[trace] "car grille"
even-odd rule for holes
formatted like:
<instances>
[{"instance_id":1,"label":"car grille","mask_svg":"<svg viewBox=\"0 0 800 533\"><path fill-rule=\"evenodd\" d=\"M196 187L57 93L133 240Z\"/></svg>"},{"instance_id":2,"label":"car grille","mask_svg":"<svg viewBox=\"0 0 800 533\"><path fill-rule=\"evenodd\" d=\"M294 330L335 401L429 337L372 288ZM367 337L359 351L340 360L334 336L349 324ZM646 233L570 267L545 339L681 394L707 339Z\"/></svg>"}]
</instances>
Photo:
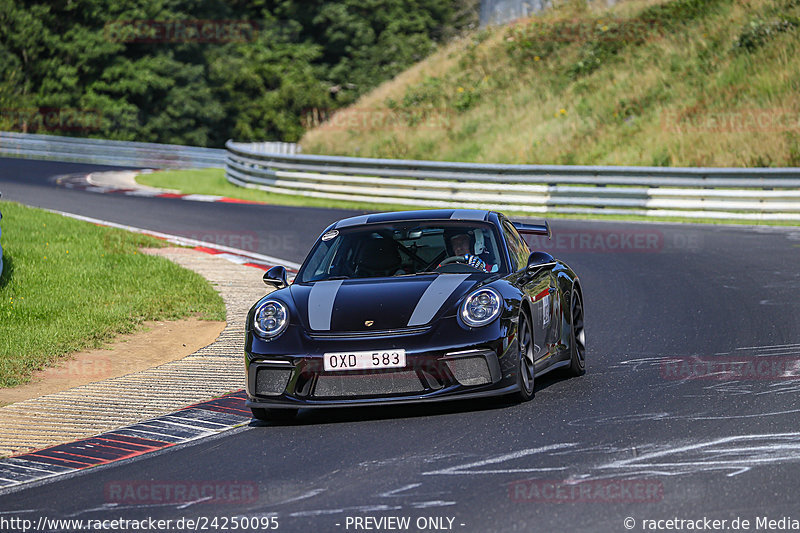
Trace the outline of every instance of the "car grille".
<instances>
[{"instance_id":1,"label":"car grille","mask_svg":"<svg viewBox=\"0 0 800 533\"><path fill-rule=\"evenodd\" d=\"M292 372L291 368L282 368L260 367L257 371L256 375L255 394L263 396L277 396L283 393L285 389Z\"/></svg>"},{"instance_id":2,"label":"car grille","mask_svg":"<svg viewBox=\"0 0 800 533\"><path fill-rule=\"evenodd\" d=\"M372 396L405 394L425 391L415 371L401 371L372 374L359 374L337 375L324 374L319 376L313 394L317 398L326 398Z\"/></svg>"},{"instance_id":3,"label":"car grille","mask_svg":"<svg viewBox=\"0 0 800 533\"><path fill-rule=\"evenodd\" d=\"M475 357L467 357L451 359L446 360L446 363L454 377L460 384L468 386L492 383L491 374L484 356L477 356Z\"/></svg>"}]
</instances>

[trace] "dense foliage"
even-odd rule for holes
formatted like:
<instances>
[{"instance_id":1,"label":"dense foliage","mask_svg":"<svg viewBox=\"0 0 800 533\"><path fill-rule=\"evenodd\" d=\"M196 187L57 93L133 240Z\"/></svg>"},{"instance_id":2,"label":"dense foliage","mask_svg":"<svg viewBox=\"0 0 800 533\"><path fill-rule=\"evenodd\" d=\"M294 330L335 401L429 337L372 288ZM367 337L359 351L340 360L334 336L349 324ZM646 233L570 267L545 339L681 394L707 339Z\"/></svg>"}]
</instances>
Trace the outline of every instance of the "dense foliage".
<instances>
[{"instance_id":1,"label":"dense foliage","mask_svg":"<svg viewBox=\"0 0 800 533\"><path fill-rule=\"evenodd\" d=\"M360 95L430 54L437 44L476 24L478 0L205 0L197 2L186 0L66 0L44 1L0 0L0 129L206 146L221 146L226 139L295 141L303 134L303 117L311 110L332 110L351 103Z\"/></svg>"}]
</instances>

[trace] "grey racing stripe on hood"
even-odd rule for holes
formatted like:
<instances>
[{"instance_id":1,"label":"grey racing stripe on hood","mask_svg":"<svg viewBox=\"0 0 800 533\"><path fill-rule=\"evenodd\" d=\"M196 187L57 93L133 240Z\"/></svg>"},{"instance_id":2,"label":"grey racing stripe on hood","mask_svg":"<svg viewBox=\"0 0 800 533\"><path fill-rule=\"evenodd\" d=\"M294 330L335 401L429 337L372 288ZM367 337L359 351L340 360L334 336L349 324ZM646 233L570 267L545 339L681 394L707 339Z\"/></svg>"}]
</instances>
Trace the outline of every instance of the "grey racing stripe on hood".
<instances>
[{"instance_id":1,"label":"grey racing stripe on hood","mask_svg":"<svg viewBox=\"0 0 800 533\"><path fill-rule=\"evenodd\" d=\"M469 277L469 274L447 274L440 275L432 281L420 298L413 312L408 324L409 327L421 325L429 323L433 318L437 312L445 302L461 284L465 280Z\"/></svg>"},{"instance_id":2,"label":"grey racing stripe on hood","mask_svg":"<svg viewBox=\"0 0 800 533\"><path fill-rule=\"evenodd\" d=\"M312 330L323 331L330 331L333 308L335 299L343 280L332 280L330 281L319 281L314 284L308 296L308 313L309 325Z\"/></svg>"}]
</instances>

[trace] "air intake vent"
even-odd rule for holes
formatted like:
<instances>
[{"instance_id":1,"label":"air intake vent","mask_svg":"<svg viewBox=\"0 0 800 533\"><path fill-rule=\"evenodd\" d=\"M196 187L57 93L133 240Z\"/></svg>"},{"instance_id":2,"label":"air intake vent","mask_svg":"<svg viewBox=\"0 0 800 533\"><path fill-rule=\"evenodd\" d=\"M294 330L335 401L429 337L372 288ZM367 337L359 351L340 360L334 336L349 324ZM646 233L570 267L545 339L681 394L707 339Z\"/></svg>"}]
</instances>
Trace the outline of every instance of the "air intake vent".
<instances>
[{"instance_id":1,"label":"air intake vent","mask_svg":"<svg viewBox=\"0 0 800 533\"><path fill-rule=\"evenodd\" d=\"M492 382L491 375L485 358L481 356L467 357L450 359L446 360L446 364L455 378L460 384L468 386L487 384Z\"/></svg>"},{"instance_id":2,"label":"air intake vent","mask_svg":"<svg viewBox=\"0 0 800 533\"><path fill-rule=\"evenodd\" d=\"M351 397L402 394L425 391L416 373L412 371L403 371L374 374L339 375L319 375L313 396L320 398Z\"/></svg>"},{"instance_id":3,"label":"air intake vent","mask_svg":"<svg viewBox=\"0 0 800 533\"><path fill-rule=\"evenodd\" d=\"M291 368L279 368L261 367L257 369L255 393L261 396L277 396L283 393L285 389L292 372Z\"/></svg>"}]
</instances>

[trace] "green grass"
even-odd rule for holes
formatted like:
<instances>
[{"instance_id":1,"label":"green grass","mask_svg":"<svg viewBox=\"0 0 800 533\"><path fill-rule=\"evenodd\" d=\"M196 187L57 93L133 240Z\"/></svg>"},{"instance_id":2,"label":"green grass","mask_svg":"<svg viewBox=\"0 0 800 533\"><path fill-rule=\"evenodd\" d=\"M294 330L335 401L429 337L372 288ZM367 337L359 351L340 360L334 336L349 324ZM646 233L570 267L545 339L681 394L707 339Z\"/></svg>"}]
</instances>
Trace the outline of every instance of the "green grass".
<instances>
[{"instance_id":1,"label":"green grass","mask_svg":"<svg viewBox=\"0 0 800 533\"><path fill-rule=\"evenodd\" d=\"M177 190L187 194L204 194L222 196L279 205L346 209L367 212L378 212L421 209L426 207L410 205L372 203L311 198L303 196L273 193L240 187L226 181L223 169L199 169L190 170L164 171L138 175L136 181L144 185ZM790 221L754 221L726 219L677 217L660 217L633 215L588 215L548 213L542 214L502 210L506 214L513 217L560 219L599 220L700 223L711 224L769 225L786 226L798 226L800 222Z\"/></svg>"},{"instance_id":2,"label":"green grass","mask_svg":"<svg viewBox=\"0 0 800 533\"><path fill-rule=\"evenodd\" d=\"M225 308L222 299L204 278L165 259L140 253L139 247L163 247L160 240L115 229L101 227L10 202L0 202L4 267L0 282L0 387L12 387L29 381L31 374L78 350L99 347L119 334L134 332L144 321L171 320L194 315L210 320L225 320Z\"/></svg>"}]
</instances>

